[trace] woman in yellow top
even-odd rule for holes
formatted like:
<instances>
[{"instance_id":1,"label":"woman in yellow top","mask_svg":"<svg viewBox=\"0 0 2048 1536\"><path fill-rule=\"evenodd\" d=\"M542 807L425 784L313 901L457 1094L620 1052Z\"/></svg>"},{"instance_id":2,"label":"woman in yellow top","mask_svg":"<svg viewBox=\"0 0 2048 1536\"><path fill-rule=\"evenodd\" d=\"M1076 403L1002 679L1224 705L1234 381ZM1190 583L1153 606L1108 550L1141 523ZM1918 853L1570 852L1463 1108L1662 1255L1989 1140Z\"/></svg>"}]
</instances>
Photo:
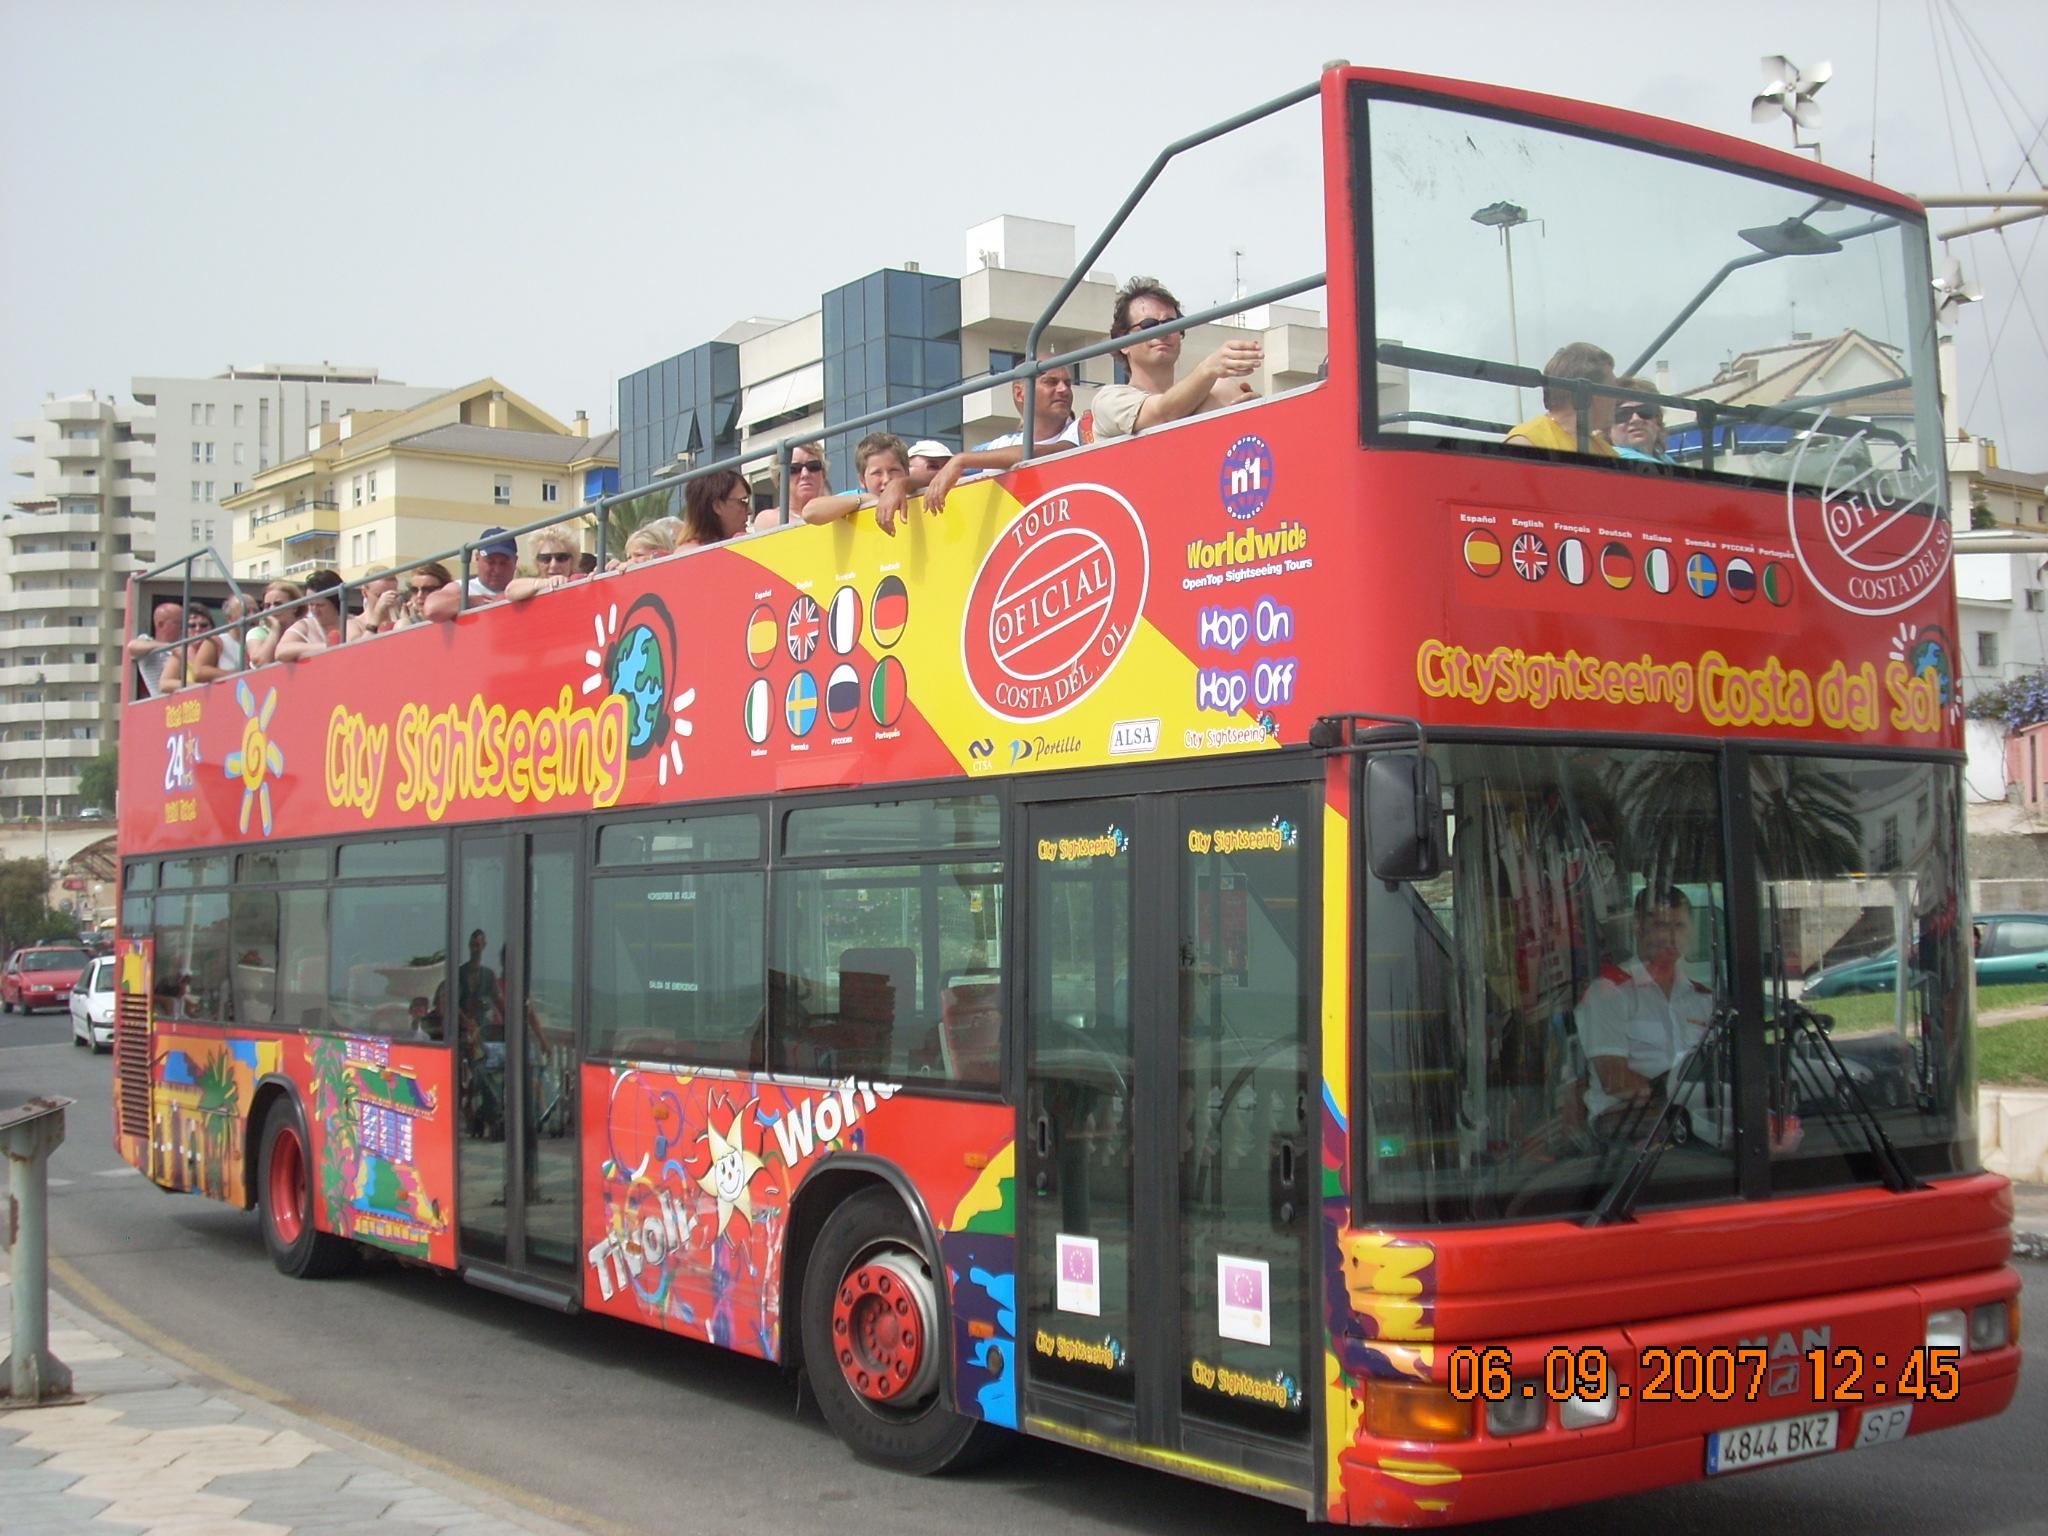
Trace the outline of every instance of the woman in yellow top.
<instances>
[{"instance_id":1,"label":"woman in yellow top","mask_svg":"<svg viewBox=\"0 0 2048 1536\"><path fill-rule=\"evenodd\" d=\"M1571 389L1562 383L1545 382L1543 389L1544 413L1515 427L1504 440L1507 444L1578 453L1579 415ZM1573 342L1560 349L1545 366L1546 379L1584 379L1596 384L1611 385L1615 382L1615 361L1607 351L1587 342ZM1612 395L1592 394L1585 417L1589 434L1586 452L1599 457L1616 457L1606 435L1612 426L1616 401Z\"/></svg>"}]
</instances>

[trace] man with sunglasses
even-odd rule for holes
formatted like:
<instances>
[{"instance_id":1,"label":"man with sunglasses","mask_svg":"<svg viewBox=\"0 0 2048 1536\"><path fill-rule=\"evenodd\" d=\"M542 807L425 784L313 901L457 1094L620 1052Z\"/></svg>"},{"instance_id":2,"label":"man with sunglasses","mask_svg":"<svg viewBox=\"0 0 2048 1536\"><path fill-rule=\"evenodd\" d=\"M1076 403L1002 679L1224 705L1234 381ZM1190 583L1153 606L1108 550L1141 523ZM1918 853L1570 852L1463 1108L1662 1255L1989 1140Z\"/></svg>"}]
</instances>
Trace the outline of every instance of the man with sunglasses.
<instances>
[{"instance_id":1,"label":"man with sunglasses","mask_svg":"<svg viewBox=\"0 0 2048 1536\"><path fill-rule=\"evenodd\" d=\"M1118 291L1113 312L1111 337L1141 335L1141 339L1121 352L1129 368L1130 384L1102 386L1091 403L1095 440L1135 434L1140 430L1255 398L1257 392L1248 379L1264 362L1261 343L1251 338L1229 341L1201 361L1184 380L1174 377L1182 348L1182 332L1162 329L1183 316L1176 298L1152 277L1133 277Z\"/></svg>"}]
</instances>

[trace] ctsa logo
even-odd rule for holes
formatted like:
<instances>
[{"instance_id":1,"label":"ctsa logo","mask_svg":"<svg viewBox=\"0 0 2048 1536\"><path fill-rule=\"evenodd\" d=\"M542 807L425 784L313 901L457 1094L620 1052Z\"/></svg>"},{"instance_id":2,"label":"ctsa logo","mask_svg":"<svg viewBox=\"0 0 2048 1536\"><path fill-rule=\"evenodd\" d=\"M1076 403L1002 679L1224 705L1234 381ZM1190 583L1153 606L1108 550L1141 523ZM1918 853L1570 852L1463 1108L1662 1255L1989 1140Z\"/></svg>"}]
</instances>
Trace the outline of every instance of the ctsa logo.
<instances>
[{"instance_id":1,"label":"ctsa logo","mask_svg":"<svg viewBox=\"0 0 2048 1536\"><path fill-rule=\"evenodd\" d=\"M1084 699L1108 676L1127 648L1142 614L1149 580L1149 554L1144 528L1130 503L1108 487L1084 483L1052 491L1027 506L997 540L976 574L962 621L963 670L976 696L992 714L1018 723L1057 716Z\"/></svg>"}]
</instances>

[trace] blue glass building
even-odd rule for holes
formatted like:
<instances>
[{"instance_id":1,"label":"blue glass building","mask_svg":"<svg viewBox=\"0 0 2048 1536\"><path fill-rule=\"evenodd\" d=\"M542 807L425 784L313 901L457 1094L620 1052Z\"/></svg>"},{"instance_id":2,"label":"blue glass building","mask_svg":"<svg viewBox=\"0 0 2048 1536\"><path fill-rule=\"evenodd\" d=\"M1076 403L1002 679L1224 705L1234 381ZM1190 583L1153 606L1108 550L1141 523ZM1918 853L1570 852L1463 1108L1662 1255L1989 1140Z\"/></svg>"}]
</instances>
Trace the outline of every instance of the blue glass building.
<instances>
[{"instance_id":1,"label":"blue glass building","mask_svg":"<svg viewBox=\"0 0 2048 1536\"><path fill-rule=\"evenodd\" d=\"M741 395L739 352L736 343L707 342L626 376L619 381L620 483L630 489L674 468L677 454L690 451L701 462L739 451L738 417Z\"/></svg>"}]
</instances>

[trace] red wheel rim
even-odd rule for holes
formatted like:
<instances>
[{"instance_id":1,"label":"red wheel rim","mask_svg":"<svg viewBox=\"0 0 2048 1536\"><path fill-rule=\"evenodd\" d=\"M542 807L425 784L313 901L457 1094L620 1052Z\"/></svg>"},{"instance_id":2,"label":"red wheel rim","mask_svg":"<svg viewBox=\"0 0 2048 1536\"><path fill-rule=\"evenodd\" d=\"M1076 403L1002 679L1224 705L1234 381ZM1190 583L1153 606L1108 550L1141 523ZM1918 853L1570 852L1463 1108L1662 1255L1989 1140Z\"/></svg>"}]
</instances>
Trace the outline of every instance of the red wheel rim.
<instances>
[{"instance_id":1,"label":"red wheel rim","mask_svg":"<svg viewBox=\"0 0 2048 1536\"><path fill-rule=\"evenodd\" d=\"M308 1185L303 1146L295 1128L288 1125L281 1129L272 1146L267 1204L278 1240L286 1247L296 1244L306 1227L308 1206Z\"/></svg>"},{"instance_id":2,"label":"red wheel rim","mask_svg":"<svg viewBox=\"0 0 2048 1536\"><path fill-rule=\"evenodd\" d=\"M850 1388L870 1402L886 1404L899 1401L908 1387L918 1380L928 1347L928 1327L920 1300L899 1270L886 1262L867 1262L847 1273L835 1296L832 1321L834 1344L839 1366Z\"/></svg>"}]
</instances>

